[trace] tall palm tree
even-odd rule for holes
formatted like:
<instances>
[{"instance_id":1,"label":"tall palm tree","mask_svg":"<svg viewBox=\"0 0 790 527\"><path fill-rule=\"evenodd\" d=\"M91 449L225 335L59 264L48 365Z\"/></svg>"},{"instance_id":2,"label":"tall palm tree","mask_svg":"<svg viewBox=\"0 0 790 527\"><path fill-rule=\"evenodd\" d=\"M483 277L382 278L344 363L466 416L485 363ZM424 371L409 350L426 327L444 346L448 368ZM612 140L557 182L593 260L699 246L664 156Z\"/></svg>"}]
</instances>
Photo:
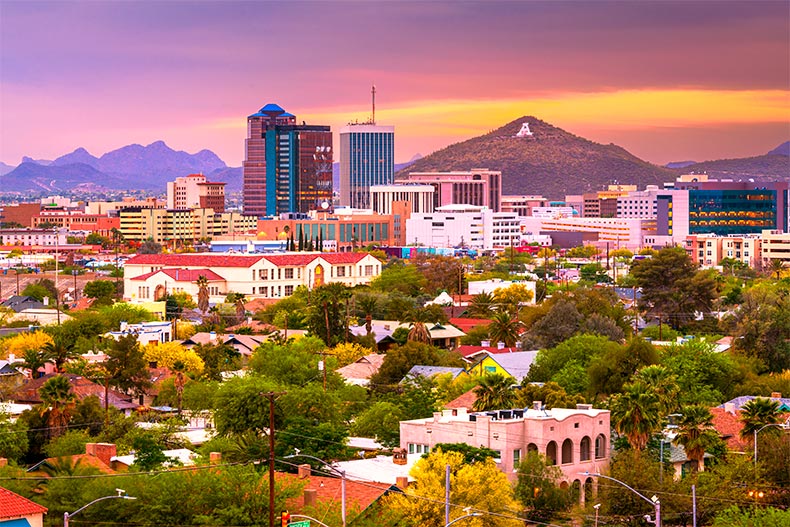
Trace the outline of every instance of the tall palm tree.
<instances>
[{"instance_id":1,"label":"tall palm tree","mask_svg":"<svg viewBox=\"0 0 790 527\"><path fill-rule=\"evenodd\" d=\"M198 308L203 315L208 311L209 307L209 302L208 281L205 275L200 275L197 280L196 283L198 287Z\"/></svg>"},{"instance_id":2,"label":"tall palm tree","mask_svg":"<svg viewBox=\"0 0 790 527\"><path fill-rule=\"evenodd\" d=\"M370 336L372 329L372 321L373 313L377 306L378 301L376 297L367 295L363 296L362 295L355 299L357 306L365 316L365 324L366 334Z\"/></svg>"},{"instance_id":3,"label":"tall palm tree","mask_svg":"<svg viewBox=\"0 0 790 527\"><path fill-rule=\"evenodd\" d=\"M639 381L624 385L624 391L612 397L610 405L612 426L617 433L625 436L632 448L638 451L644 450L651 435L660 428L660 407L658 397L649 386Z\"/></svg>"},{"instance_id":4,"label":"tall palm tree","mask_svg":"<svg viewBox=\"0 0 790 527\"><path fill-rule=\"evenodd\" d=\"M182 404L183 394L186 378L185 379L186 366L184 362L180 360L176 360L173 364L171 369L174 373L174 385L177 396L177 412L180 417L182 411Z\"/></svg>"},{"instance_id":5,"label":"tall palm tree","mask_svg":"<svg viewBox=\"0 0 790 527\"><path fill-rule=\"evenodd\" d=\"M674 412L678 406L678 396L680 392L680 388L678 384L676 375L672 374L669 369L661 365L650 365L642 368L635 374L634 379L642 382L651 388L658 397L661 415L666 416Z\"/></svg>"},{"instance_id":6,"label":"tall palm tree","mask_svg":"<svg viewBox=\"0 0 790 527\"><path fill-rule=\"evenodd\" d=\"M745 438L753 437L754 432L769 424L778 424L781 420L781 414L779 408L779 402L771 399L760 397L756 397L742 406L741 411L741 419L743 426L740 437ZM767 433L778 433L778 428L774 427L770 427L764 431Z\"/></svg>"},{"instance_id":7,"label":"tall palm tree","mask_svg":"<svg viewBox=\"0 0 790 527\"><path fill-rule=\"evenodd\" d=\"M54 363L57 372L63 372L62 368L64 363L78 355L74 349L72 343L68 344L59 336L53 339L53 341L46 344L43 349L47 361Z\"/></svg>"},{"instance_id":8,"label":"tall palm tree","mask_svg":"<svg viewBox=\"0 0 790 527\"><path fill-rule=\"evenodd\" d=\"M514 320L508 312L504 311L500 311L495 313L492 318L492 322L487 327L490 340L493 342L504 342L506 346L510 347L514 346L519 337L523 325L519 320Z\"/></svg>"},{"instance_id":9,"label":"tall palm tree","mask_svg":"<svg viewBox=\"0 0 790 527\"><path fill-rule=\"evenodd\" d=\"M404 318L403 322L409 322L410 328L407 338L408 341L413 341L427 344L431 344L431 338L427 324L436 322L436 318L435 313L431 310L423 308L417 308L409 311Z\"/></svg>"},{"instance_id":10,"label":"tall palm tree","mask_svg":"<svg viewBox=\"0 0 790 527\"><path fill-rule=\"evenodd\" d=\"M468 308L469 315L479 318L489 318L493 313L493 305L494 299L492 293L484 292L473 296L469 305Z\"/></svg>"},{"instance_id":11,"label":"tall palm tree","mask_svg":"<svg viewBox=\"0 0 790 527\"><path fill-rule=\"evenodd\" d=\"M55 437L59 436L67 425L76 404L76 396L71 390L71 386L67 378L61 375L58 375L51 378L44 383L39 390L39 396L42 401L40 412L42 416L47 415L47 421L50 428L50 437Z\"/></svg>"},{"instance_id":12,"label":"tall palm tree","mask_svg":"<svg viewBox=\"0 0 790 527\"><path fill-rule=\"evenodd\" d=\"M480 384L474 388L474 392L476 399L473 405L473 410L480 411L508 408L512 407L516 399L516 393L512 387L516 382L513 377L504 375L497 373L491 373L480 378Z\"/></svg>"},{"instance_id":13,"label":"tall palm tree","mask_svg":"<svg viewBox=\"0 0 790 527\"><path fill-rule=\"evenodd\" d=\"M245 321L246 309L244 304L245 302L245 295L241 293L236 293L235 302L234 300L235 309L236 323L241 324Z\"/></svg>"},{"instance_id":14,"label":"tall palm tree","mask_svg":"<svg viewBox=\"0 0 790 527\"><path fill-rule=\"evenodd\" d=\"M700 471L704 470L704 453L719 441L719 437L713 426L713 418L709 409L703 405L696 404L682 407L675 443L683 445L688 459L696 462L692 469Z\"/></svg>"}]
</instances>

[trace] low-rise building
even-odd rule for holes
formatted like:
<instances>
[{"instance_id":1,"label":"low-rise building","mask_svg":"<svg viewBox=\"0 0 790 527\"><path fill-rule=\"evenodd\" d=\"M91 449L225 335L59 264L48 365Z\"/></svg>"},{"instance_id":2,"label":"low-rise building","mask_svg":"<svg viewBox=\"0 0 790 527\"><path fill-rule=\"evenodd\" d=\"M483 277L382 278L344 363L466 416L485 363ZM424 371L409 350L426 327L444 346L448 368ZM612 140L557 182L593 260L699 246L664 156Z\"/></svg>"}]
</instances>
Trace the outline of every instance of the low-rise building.
<instances>
[{"instance_id":1,"label":"low-rise building","mask_svg":"<svg viewBox=\"0 0 790 527\"><path fill-rule=\"evenodd\" d=\"M468 413L466 408L453 409L435 413L432 417L400 422L400 446L410 454L424 453L432 450L435 445L443 443L463 443L471 446L490 448L498 454L497 465L513 481L517 480L516 468L530 451L536 451L545 456L549 463L558 466L562 471L562 486L572 485L592 489L592 478L579 475L584 472L595 473L603 472L608 468L610 449L610 414L608 410L594 409L588 404L580 404L574 409L553 408L545 410L539 401L530 408Z\"/></svg>"},{"instance_id":2,"label":"low-rise building","mask_svg":"<svg viewBox=\"0 0 790 527\"><path fill-rule=\"evenodd\" d=\"M515 213L497 212L485 206L461 205L449 205L436 208L436 212L425 214L413 214L406 222L406 240L410 243L432 247L466 247L479 250L516 246L520 243L521 229L519 218Z\"/></svg>"},{"instance_id":3,"label":"low-rise building","mask_svg":"<svg viewBox=\"0 0 790 527\"><path fill-rule=\"evenodd\" d=\"M186 292L196 299L198 294L197 280L201 275L207 277L210 303L222 303L229 292L243 293L248 299L261 298L280 298L291 296L298 285L312 289L326 283L338 282L349 286L366 285L381 273L381 261L367 253L291 253L271 255L231 255L211 253L198 254L180 254L138 255L127 261L124 267L124 297L127 301L142 302L162 299L170 292Z\"/></svg>"},{"instance_id":4,"label":"low-rise building","mask_svg":"<svg viewBox=\"0 0 790 527\"><path fill-rule=\"evenodd\" d=\"M48 509L13 492L4 488L0 487L0 526L5 527L43 527L43 516L47 513Z\"/></svg>"}]
</instances>

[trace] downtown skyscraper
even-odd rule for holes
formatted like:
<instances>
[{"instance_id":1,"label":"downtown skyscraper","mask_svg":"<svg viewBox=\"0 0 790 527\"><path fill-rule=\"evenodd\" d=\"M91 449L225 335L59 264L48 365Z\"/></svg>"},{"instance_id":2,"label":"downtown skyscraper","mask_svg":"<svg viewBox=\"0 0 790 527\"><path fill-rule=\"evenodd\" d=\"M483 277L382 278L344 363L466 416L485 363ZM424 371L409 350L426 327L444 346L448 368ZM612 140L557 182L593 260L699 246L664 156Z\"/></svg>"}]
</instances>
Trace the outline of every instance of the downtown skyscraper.
<instances>
[{"instance_id":1,"label":"downtown skyscraper","mask_svg":"<svg viewBox=\"0 0 790 527\"><path fill-rule=\"evenodd\" d=\"M305 212L325 208L332 203L332 134L329 126L318 125L296 124L296 117L275 104L268 104L247 118L247 137L245 143L245 159L243 165L243 210L246 215L271 216L292 212Z\"/></svg>"},{"instance_id":2,"label":"downtown skyscraper","mask_svg":"<svg viewBox=\"0 0 790 527\"><path fill-rule=\"evenodd\" d=\"M340 129L340 205L356 208L371 208L369 188L374 185L389 185L393 183L394 173L394 126L378 126L375 120L375 86L372 86L372 116L368 122L360 123L352 123Z\"/></svg>"}]
</instances>

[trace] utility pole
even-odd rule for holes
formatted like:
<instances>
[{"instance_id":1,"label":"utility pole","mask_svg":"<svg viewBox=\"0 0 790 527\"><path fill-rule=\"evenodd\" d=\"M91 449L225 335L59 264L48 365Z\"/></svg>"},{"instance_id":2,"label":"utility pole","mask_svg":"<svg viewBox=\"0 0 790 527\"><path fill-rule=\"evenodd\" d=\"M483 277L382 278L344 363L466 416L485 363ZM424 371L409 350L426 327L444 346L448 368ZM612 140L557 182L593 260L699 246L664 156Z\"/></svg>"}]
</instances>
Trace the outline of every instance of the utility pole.
<instances>
[{"instance_id":1,"label":"utility pole","mask_svg":"<svg viewBox=\"0 0 790 527\"><path fill-rule=\"evenodd\" d=\"M323 374L323 387L325 393L327 389L327 368L326 361L325 357L332 354L325 352L315 352L316 355L320 355L322 357L318 364L319 368Z\"/></svg>"},{"instance_id":2,"label":"utility pole","mask_svg":"<svg viewBox=\"0 0 790 527\"><path fill-rule=\"evenodd\" d=\"M274 405L275 397L287 393L285 392L262 392L258 394L269 399L269 446L270 450L269 455L269 527L275 527L274 518L275 520L274 509L275 478L274 463L275 461L274 446L275 441L274 436L275 427L274 416Z\"/></svg>"}]
</instances>

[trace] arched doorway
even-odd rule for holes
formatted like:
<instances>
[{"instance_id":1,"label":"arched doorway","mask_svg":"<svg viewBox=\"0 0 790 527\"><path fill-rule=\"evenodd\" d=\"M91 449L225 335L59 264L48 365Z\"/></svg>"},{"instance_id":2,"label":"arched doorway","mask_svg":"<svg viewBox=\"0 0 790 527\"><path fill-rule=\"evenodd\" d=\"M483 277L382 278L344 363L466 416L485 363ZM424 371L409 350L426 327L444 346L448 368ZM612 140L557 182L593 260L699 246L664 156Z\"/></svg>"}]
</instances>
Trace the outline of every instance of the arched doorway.
<instances>
[{"instance_id":1,"label":"arched doorway","mask_svg":"<svg viewBox=\"0 0 790 527\"><path fill-rule=\"evenodd\" d=\"M160 284L156 286L154 293L154 301L159 301L164 300L167 295L167 289L165 285L161 284Z\"/></svg>"},{"instance_id":2,"label":"arched doorway","mask_svg":"<svg viewBox=\"0 0 790 527\"><path fill-rule=\"evenodd\" d=\"M316 288L324 284L324 279L325 271L322 265L320 264L315 267L314 276L313 287Z\"/></svg>"},{"instance_id":3,"label":"arched doorway","mask_svg":"<svg viewBox=\"0 0 790 527\"><path fill-rule=\"evenodd\" d=\"M555 441L550 441L546 448L546 452L547 464L552 465L557 465L557 445Z\"/></svg>"}]
</instances>

